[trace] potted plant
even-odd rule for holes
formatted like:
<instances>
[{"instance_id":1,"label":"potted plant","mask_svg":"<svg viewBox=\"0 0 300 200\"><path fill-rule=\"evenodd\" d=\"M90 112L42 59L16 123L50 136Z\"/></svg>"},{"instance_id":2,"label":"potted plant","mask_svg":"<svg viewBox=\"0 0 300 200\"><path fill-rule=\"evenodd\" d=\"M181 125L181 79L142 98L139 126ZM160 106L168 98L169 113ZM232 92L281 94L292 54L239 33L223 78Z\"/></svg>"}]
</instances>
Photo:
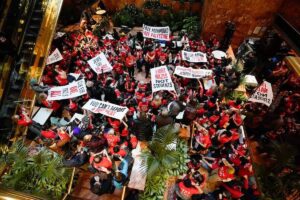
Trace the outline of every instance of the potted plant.
<instances>
[{"instance_id":1,"label":"potted plant","mask_svg":"<svg viewBox=\"0 0 300 200\"><path fill-rule=\"evenodd\" d=\"M63 167L62 162L62 157L59 155L49 150L44 147L40 148L31 148L24 145L22 141L16 141L8 151L0 156L1 163L5 163L9 168L6 174L3 175L1 181L1 187L5 188L12 189L26 193L32 194L44 198L61 199L63 194L67 192L67 187L71 177L72 169L67 168Z\"/></svg>"},{"instance_id":2,"label":"potted plant","mask_svg":"<svg viewBox=\"0 0 300 200\"><path fill-rule=\"evenodd\" d=\"M140 199L144 200L155 199L162 199L164 195L165 191L166 183L169 178L177 176L187 171L186 163L189 161L187 152L188 148L186 142L179 139L178 137L179 129L173 125L168 125L159 129L154 135L152 139L147 148L143 151L141 156L145 162L144 162L141 170L147 173L147 177L145 191L140 195Z\"/></svg>"}]
</instances>

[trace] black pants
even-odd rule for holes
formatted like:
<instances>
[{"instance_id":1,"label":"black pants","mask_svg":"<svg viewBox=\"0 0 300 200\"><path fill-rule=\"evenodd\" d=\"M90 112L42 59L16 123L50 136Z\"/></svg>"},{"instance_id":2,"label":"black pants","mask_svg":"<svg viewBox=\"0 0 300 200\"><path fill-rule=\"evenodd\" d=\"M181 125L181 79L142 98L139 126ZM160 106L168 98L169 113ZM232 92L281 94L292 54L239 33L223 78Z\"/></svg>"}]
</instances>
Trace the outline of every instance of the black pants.
<instances>
[{"instance_id":1,"label":"black pants","mask_svg":"<svg viewBox=\"0 0 300 200\"><path fill-rule=\"evenodd\" d=\"M147 62L145 66L146 75L145 78L148 78L150 71L150 69L154 67L154 63L149 63Z\"/></svg>"},{"instance_id":2,"label":"black pants","mask_svg":"<svg viewBox=\"0 0 300 200\"><path fill-rule=\"evenodd\" d=\"M138 72L142 72L142 70L143 60L137 60L137 66Z\"/></svg>"},{"instance_id":3,"label":"black pants","mask_svg":"<svg viewBox=\"0 0 300 200\"><path fill-rule=\"evenodd\" d=\"M134 66L128 68L129 75L130 77L134 77Z\"/></svg>"}]
</instances>

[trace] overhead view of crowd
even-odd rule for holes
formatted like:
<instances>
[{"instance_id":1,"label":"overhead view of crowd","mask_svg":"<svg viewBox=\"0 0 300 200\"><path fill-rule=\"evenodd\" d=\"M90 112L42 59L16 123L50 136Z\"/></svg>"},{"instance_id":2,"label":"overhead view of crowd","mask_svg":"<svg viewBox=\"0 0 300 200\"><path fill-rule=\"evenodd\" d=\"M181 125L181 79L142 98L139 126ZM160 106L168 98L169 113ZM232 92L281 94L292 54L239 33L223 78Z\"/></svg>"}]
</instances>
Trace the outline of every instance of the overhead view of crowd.
<instances>
[{"instance_id":1,"label":"overhead view of crowd","mask_svg":"<svg viewBox=\"0 0 300 200\"><path fill-rule=\"evenodd\" d=\"M21 107L14 118L20 126L29 126L28 138L46 146L53 150L64 154L64 165L70 167L81 167L88 164L87 170L95 174L90 182L92 192L99 195L106 193L112 193L117 189L121 189L128 180L134 160L131 151L137 147L138 143L151 141L152 137L158 129L167 125L186 127L195 127L195 131L189 131L189 140L191 144L188 152L190 160L187 164L189 170L178 179L174 188L174 199L257 199L259 195L243 130L243 113L245 102L238 100L224 100L225 94L239 87L241 74L234 66L231 57L216 57L212 52L219 49L220 43L214 35L207 41L201 41L189 40L187 33L181 38L171 34L170 41L162 41L143 37L140 31L136 34L131 33L126 34L115 30L112 34L102 30L102 38L94 35L87 27L83 26L82 30L64 33L53 41L51 53L58 49L62 57L59 61L46 65L41 81L31 80L30 85L37 95L37 101L36 106L51 109L51 114L43 125L37 123L29 117L32 116L25 107ZM165 65L174 85L174 90L168 90L152 91L151 69ZM57 95L51 89L61 86L67 86L82 80L85 86L73 88L74 93L86 90L83 94L74 97L69 94L64 98L52 100L48 95ZM187 78L174 73L177 66L188 68L211 70L212 73L201 78ZM182 50L190 52L201 52L206 54L208 62L190 62L182 58ZM89 61L102 52L112 67L98 69L92 68ZM84 106L91 100L96 100L109 103L116 106L115 112L109 111L104 115L102 111L109 105L97 104L99 113ZM114 117L114 113L122 112L124 107L126 112L124 117Z\"/></svg>"}]
</instances>

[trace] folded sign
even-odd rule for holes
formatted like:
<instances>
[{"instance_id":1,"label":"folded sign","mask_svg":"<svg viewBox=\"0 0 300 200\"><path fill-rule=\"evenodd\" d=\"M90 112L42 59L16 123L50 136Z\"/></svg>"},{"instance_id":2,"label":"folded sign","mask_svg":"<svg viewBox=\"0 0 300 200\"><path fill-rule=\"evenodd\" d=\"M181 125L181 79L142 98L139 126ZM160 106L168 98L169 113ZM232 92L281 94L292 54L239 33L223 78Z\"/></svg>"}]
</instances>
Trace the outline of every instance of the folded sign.
<instances>
[{"instance_id":1,"label":"folded sign","mask_svg":"<svg viewBox=\"0 0 300 200\"><path fill-rule=\"evenodd\" d=\"M188 68L180 66L176 66L174 74L187 78L196 79L205 77L213 75L212 74L212 70L202 69L198 69Z\"/></svg>"},{"instance_id":2,"label":"folded sign","mask_svg":"<svg viewBox=\"0 0 300 200\"><path fill-rule=\"evenodd\" d=\"M82 108L90 111L94 113L98 113L117 119L122 120L128 111L128 109L129 108L120 106L107 102L101 101L94 99L90 99Z\"/></svg>"},{"instance_id":3,"label":"folded sign","mask_svg":"<svg viewBox=\"0 0 300 200\"><path fill-rule=\"evenodd\" d=\"M273 99L273 95L271 83L264 81L255 92L251 97L249 100L249 101L261 103L266 105L269 106L271 105Z\"/></svg>"},{"instance_id":4,"label":"folded sign","mask_svg":"<svg viewBox=\"0 0 300 200\"><path fill-rule=\"evenodd\" d=\"M193 63L203 62L207 62L207 58L205 53L199 52L192 52L184 51L183 49L182 54L182 59L189 62L195 62Z\"/></svg>"},{"instance_id":5,"label":"folded sign","mask_svg":"<svg viewBox=\"0 0 300 200\"><path fill-rule=\"evenodd\" d=\"M48 96L47 99L50 100L56 100L69 99L83 95L87 93L86 85L84 79L80 79L82 80L71 82L69 85L56 87L51 88L48 92Z\"/></svg>"},{"instance_id":6,"label":"folded sign","mask_svg":"<svg viewBox=\"0 0 300 200\"><path fill-rule=\"evenodd\" d=\"M144 25L143 26L143 35L145 38L149 38L168 41L170 40L169 34L170 36L170 30L169 26L165 27L155 27Z\"/></svg>"},{"instance_id":7,"label":"folded sign","mask_svg":"<svg viewBox=\"0 0 300 200\"><path fill-rule=\"evenodd\" d=\"M98 74L104 73L112 71L112 67L103 53L100 53L100 54L93 58L89 60L88 59L88 63L93 70Z\"/></svg>"},{"instance_id":8,"label":"folded sign","mask_svg":"<svg viewBox=\"0 0 300 200\"><path fill-rule=\"evenodd\" d=\"M170 91L175 90L174 85L171 79L170 75L166 66L162 66L160 67L152 68L151 71L151 79L152 89L152 93L158 91L162 90L166 90Z\"/></svg>"}]
</instances>

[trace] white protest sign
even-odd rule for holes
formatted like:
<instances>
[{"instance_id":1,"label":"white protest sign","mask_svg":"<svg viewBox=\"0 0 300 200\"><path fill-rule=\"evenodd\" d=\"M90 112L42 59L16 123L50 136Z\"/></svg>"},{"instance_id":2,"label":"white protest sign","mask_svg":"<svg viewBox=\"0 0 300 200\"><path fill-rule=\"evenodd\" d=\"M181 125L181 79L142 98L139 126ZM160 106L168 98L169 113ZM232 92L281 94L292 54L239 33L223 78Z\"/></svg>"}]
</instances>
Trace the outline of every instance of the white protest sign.
<instances>
[{"instance_id":1,"label":"white protest sign","mask_svg":"<svg viewBox=\"0 0 300 200\"><path fill-rule=\"evenodd\" d=\"M245 84L248 86L256 87L258 84L256 77L252 75L245 75Z\"/></svg>"},{"instance_id":2,"label":"white protest sign","mask_svg":"<svg viewBox=\"0 0 300 200\"><path fill-rule=\"evenodd\" d=\"M182 59L189 62L199 63L200 62L207 62L207 58L205 53L199 52L192 52L184 51L183 49L182 54Z\"/></svg>"},{"instance_id":3,"label":"white protest sign","mask_svg":"<svg viewBox=\"0 0 300 200\"><path fill-rule=\"evenodd\" d=\"M69 75L73 76L75 79L76 81L80 76L82 74L73 73L69 73Z\"/></svg>"},{"instance_id":4,"label":"white protest sign","mask_svg":"<svg viewBox=\"0 0 300 200\"><path fill-rule=\"evenodd\" d=\"M249 101L261 103L266 105L269 106L271 105L273 99L273 95L271 83L264 81L255 92L251 97L249 100Z\"/></svg>"},{"instance_id":5,"label":"white protest sign","mask_svg":"<svg viewBox=\"0 0 300 200\"><path fill-rule=\"evenodd\" d=\"M61 32L57 32L54 38L55 39L59 38L65 35L67 33Z\"/></svg>"},{"instance_id":6,"label":"white protest sign","mask_svg":"<svg viewBox=\"0 0 300 200\"><path fill-rule=\"evenodd\" d=\"M170 39L170 30L169 26L163 27L155 27L151 26L143 25L143 36L146 38L150 38L154 39L161 40L169 41Z\"/></svg>"},{"instance_id":7,"label":"white protest sign","mask_svg":"<svg viewBox=\"0 0 300 200\"><path fill-rule=\"evenodd\" d=\"M88 63L93 70L98 74L100 74L112 71L113 68L112 67L103 53L100 53L100 54L93 58L89 60L88 59Z\"/></svg>"},{"instance_id":8,"label":"white protest sign","mask_svg":"<svg viewBox=\"0 0 300 200\"><path fill-rule=\"evenodd\" d=\"M174 74L187 78L196 79L205 77L213 75L212 74L212 70L204 69L200 69L188 68L180 66L176 66Z\"/></svg>"},{"instance_id":9,"label":"white protest sign","mask_svg":"<svg viewBox=\"0 0 300 200\"><path fill-rule=\"evenodd\" d=\"M174 85L171 79L171 77L168 70L166 66L162 66L160 67L152 68L151 71L151 77L152 93L162 90L166 90L170 91L175 90Z\"/></svg>"},{"instance_id":10,"label":"white protest sign","mask_svg":"<svg viewBox=\"0 0 300 200\"><path fill-rule=\"evenodd\" d=\"M63 58L59 50L56 48L52 53L50 56L48 56L46 64L47 65L57 62L63 59Z\"/></svg>"},{"instance_id":11,"label":"white protest sign","mask_svg":"<svg viewBox=\"0 0 300 200\"><path fill-rule=\"evenodd\" d=\"M75 113L72 117L70 121L71 122L72 122L76 119L80 120L78 121L82 121L82 120L85 115L77 113Z\"/></svg>"},{"instance_id":12,"label":"white protest sign","mask_svg":"<svg viewBox=\"0 0 300 200\"><path fill-rule=\"evenodd\" d=\"M101 101L94 99L90 99L82 108L90 111L94 113L98 113L117 119L122 120L128 111L128 109L129 108L120 106L107 102Z\"/></svg>"},{"instance_id":13,"label":"white protest sign","mask_svg":"<svg viewBox=\"0 0 300 200\"><path fill-rule=\"evenodd\" d=\"M205 90L208 90L212 87L216 86L215 80L213 79L203 79L204 87Z\"/></svg>"},{"instance_id":14,"label":"white protest sign","mask_svg":"<svg viewBox=\"0 0 300 200\"><path fill-rule=\"evenodd\" d=\"M86 85L84 79L82 79L78 81L75 81L65 86L54 87L49 90L47 99L50 100L56 100L69 99L83 95L87 93Z\"/></svg>"}]
</instances>

